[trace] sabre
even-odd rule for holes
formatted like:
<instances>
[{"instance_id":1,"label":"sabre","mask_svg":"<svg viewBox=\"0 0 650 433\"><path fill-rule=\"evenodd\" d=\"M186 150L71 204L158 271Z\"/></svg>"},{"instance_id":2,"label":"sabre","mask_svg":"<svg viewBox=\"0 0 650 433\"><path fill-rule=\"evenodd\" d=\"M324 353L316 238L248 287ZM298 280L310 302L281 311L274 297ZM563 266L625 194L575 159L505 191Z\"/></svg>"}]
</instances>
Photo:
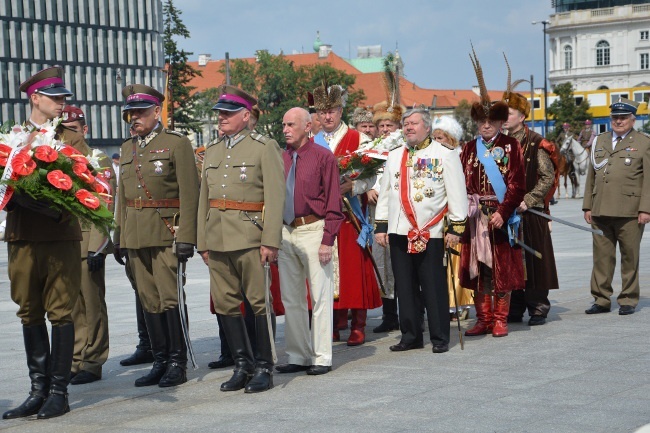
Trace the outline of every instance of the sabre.
<instances>
[{"instance_id":1,"label":"sabre","mask_svg":"<svg viewBox=\"0 0 650 433\"><path fill-rule=\"evenodd\" d=\"M533 214L561 224L581 230L585 231L602 236L603 234L602 230L585 227L562 219L555 217L549 215L534 209L529 208L526 212L530 212Z\"/></svg>"},{"instance_id":2,"label":"sabre","mask_svg":"<svg viewBox=\"0 0 650 433\"><path fill-rule=\"evenodd\" d=\"M190 359L194 370L198 369L189 333L186 311L186 306L183 289L183 278L185 274L185 269L186 265L185 261L178 260L177 277L178 299L178 305L182 332L187 348Z\"/></svg>"},{"instance_id":3,"label":"sabre","mask_svg":"<svg viewBox=\"0 0 650 433\"><path fill-rule=\"evenodd\" d=\"M277 363L277 357L274 339L272 323L271 314L270 289L270 265L267 260L264 265L265 281L265 300L266 312L267 326L270 340L273 363Z\"/></svg>"},{"instance_id":4,"label":"sabre","mask_svg":"<svg viewBox=\"0 0 650 433\"><path fill-rule=\"evenodd\" d=\"M372 254L370 247L367 244L364 249L367 252L370 259L378 281L380 288L380 296L384 298L387 296L381 275L375 260ZM361 232L361 228L355 216L347 197L343 196L343 202L350 217L350 219L357 233L360 234Z\"/></svg>"},{"instance_id":5,"label":"sabre","mask_svg":"<svg viewBox=\"0 0 650 433\"><path fill-rule=\"evenodd\" d=\"M513 237L516 244L520 246L525 251L541 260L542 258L542 254L527 245L515 235ZM507 236L510 237L510 234L506 228L502 226L498 229ZM493 210L494 208L487 206L483 205L481 209ZM496 229L493 225L492 227Z\"/></svg>"},{"instance_id":6,"label":"sabre","mask_svg":"<svg viewBox=\"0 0 650 433\"><path fill-rule=\"evenodd\" d=\"M458 255L458 253L452 250L451 247L447 246L446 249L447 258L446 262L451 272L452 283L454 286L452 289L454 296L457 323L461 348L461 350L464 350L464 345L463 336L460 323L459 308L455 284L455 280L454 267L451 259L451 255L454 254Z\"/></svg>"}]
</instances>

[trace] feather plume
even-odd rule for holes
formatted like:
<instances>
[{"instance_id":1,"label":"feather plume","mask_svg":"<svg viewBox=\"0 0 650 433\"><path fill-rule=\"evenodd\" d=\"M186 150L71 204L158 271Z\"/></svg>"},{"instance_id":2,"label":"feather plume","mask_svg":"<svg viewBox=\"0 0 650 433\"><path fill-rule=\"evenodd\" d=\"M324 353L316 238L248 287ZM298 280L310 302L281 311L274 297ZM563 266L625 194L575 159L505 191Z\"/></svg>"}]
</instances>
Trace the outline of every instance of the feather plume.
<instances>
[{"instance_id":1,"label":"feather plume","mask_svg":"<svg viewBox=\"0 0 650 433\"><path fill-rule=\"evenodd\" d=\"M504 51L503 54L507 69L508 73L507 75L507 79L506 94L508 94L508 95L514 90L511 84L511 69L508 62L508 61Z\"/></svg>"},{"instance_id":2,"label":"feather plume","mask_svg":"<svg viewBox=\"0 0 650 433\"><path fill-rule=\"evenodd\" d=\"M384 59L384 73L383 80L387 96L387 100L389 103L388 111L392 111L392 107L400 104L399 79L399 73L397 68L395 68L395 57L392 53L388 53Z\"/></svg>"},{"instance_id":3,"label":"feather plume","mask_svg":"<svg viewBox=\"0 0 650 433\"><path fill-rule=\"evenodd\" d=\"M472 54L470 54L470 59L472 62L478 82L480 94L480 101L485 111L487 117L491 103L487 90L484 79L483 72L476 54L472 43L470 41L472 48Z\"/></svg>"},{"instance_id":4,"label":"feather plume","mask_svg":"<svg viewBox=\"0 0 650 433\"><path fill-rule=\"evenodd\" d=\"M511 84L511 86L510 91L513 92L515 91L516 87L520 84L524 82L528 82L528 80L524 79L519 79L517 80Z\"/></svg>"}]
</instances>

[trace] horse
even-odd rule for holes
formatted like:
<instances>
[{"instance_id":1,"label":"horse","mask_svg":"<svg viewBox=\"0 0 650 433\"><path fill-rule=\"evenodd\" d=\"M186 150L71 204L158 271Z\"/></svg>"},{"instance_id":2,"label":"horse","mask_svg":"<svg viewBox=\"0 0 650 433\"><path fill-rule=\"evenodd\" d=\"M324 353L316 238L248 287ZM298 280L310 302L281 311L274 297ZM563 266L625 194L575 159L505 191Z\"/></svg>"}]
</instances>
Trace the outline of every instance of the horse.
<instances>
[{"instance_id":1,"label":"horse","mask_svg":"<svg viewBox=\"0 0 650 433\"><path fill-rule=\"evenodd\" d=\"M568 194L567 179L570 179L571 183L572 191L572 198L575 198L576 192L579 186L577 178L575 174L575 170L572 163L568 162L566 157L564 153L559 153L558 160L558 168L559 176L564 178L565 198L568 198ZM558 183L557 192L557 199L561 198L560 186Z\"/></svg>"},{"instance_id":2,"label":"horse","mask_svg":"<svg viewBox=\"0 0 650 433\"><path fill-rule=\"evenodd\" d=\"M575 198L580 185L578 176L585 176L589 161L589 153L572 136L567 135L560 149L560 163L562 168L559 173L564 176L565 198L568 198L567 181L567 176L571 180L572 188L572 193L571 198ZM562 160L564 160L565 167L562 167Z\"/></svg>"}]
</instances>

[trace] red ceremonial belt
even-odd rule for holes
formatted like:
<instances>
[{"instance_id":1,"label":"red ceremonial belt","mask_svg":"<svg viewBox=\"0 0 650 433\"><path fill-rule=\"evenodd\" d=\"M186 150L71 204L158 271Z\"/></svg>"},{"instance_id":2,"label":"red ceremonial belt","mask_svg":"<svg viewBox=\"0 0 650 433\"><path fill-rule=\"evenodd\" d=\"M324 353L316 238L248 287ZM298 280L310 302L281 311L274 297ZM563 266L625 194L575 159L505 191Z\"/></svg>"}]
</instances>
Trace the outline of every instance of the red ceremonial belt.
<instances>
[{"instance_id":1,"label":"red ceremonial belt","mask_svg":"<svg viewBox=\"0 0 650 433\"><path fill-rule=\"evenodd\" d=\"M410 198L410 182L409 182L411 167L407 166L407 162L409 157L409 150L405 146L400 167L401 176L400 177L400 201L405 214L411 226L407 236L408 242L407 253L421 253L426 249L426 245L430 237L429 228L435 225L442 220L448 209L447 205L436 215L430 220L420 229L417 222L413 205Z\"/></svg>"}]
</instances>

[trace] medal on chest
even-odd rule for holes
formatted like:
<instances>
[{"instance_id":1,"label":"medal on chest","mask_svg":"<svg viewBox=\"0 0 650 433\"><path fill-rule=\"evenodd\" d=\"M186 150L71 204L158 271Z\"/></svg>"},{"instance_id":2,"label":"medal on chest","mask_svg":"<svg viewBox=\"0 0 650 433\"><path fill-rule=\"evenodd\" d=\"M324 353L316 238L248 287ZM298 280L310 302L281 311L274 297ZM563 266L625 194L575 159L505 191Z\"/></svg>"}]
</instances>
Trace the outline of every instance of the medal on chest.
<instances>
[{"instance_id":1,"label":"medal on chest","mask_svg":"<svg viewBox=\"0 0 650 433\"><path fill-rule=\"evenodd\" d=\"M160 161L155 161L153 162L154 168L154 172L157 174L162 174L163 171L162 166L163 168L163 163Z\"/></svg>"}]
</instances>

